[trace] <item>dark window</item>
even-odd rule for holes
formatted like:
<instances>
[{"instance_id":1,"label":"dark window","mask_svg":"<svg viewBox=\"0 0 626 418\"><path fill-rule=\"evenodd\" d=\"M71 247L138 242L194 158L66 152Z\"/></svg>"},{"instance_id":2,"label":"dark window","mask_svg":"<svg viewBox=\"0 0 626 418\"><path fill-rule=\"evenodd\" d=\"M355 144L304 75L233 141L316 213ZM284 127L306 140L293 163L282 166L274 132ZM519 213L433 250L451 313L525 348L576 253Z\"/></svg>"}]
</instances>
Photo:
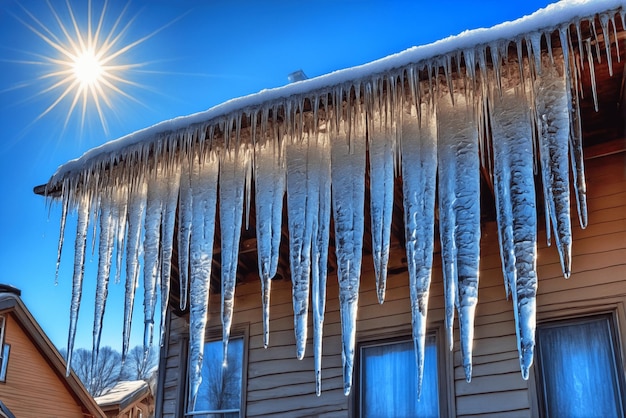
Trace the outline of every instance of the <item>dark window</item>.
<instances>
[{"instance_id":1,"label":"dark window","mask_svg":"<svg viewBox=\"0 0 626 418\"><path fill-rule=\"evenodd\" d=\"M426 340L424 372L421 395L418 400L416 359L413 340L409 339L361 344L359 349L360 357L360 383L358 395L358 406L361 417L440 417L440 389L438 371L438 351L436 334L428 335Z\"/></svg>"},{"instance_id":2,"label":"dark window","mask_svg":"<svg viewBox=\"0 0 626 418\"><path fill-rule=\"evenodd\" d=\"M225 366L223 360L223 349L222 340L205 342L203 363L201 372L202 380L199 390L194 410L189 412L188 416L196 418L233 418L241 416L244 350L244 338L231 338L228 347L228 357Z\"/></svg>"},{"instance_id":3,"label":"dark window","mask_svg":"<svg viewBox=\"0 0 626 418\"><path fill-rule=\"evenodd\" d=\"M601 315L562 321L540 324L537 329L537 361L540 408L543 417L582 417L586 418L599 417L624 417L623 382L620 351L613 316L609 315Z\"/></svg>"}]
</instances>

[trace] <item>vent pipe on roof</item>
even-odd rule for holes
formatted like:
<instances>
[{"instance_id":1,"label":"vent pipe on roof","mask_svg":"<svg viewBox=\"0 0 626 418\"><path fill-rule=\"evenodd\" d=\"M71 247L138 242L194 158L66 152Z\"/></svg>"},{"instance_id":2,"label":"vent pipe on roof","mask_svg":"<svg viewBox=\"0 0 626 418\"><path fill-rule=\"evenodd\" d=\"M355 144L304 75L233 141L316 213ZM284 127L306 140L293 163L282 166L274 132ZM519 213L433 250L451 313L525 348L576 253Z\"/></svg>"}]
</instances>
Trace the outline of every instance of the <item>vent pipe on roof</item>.
<instances>
[{"instance_id":1,"label":"vent pipe on roof","mask_svg":"<svg viewBox=\"0 0 626 418\"><path fill-rule=\"evenodd\" d=\"M305 80L308 78L304 72L300 69L298 70L293 72L288 75L288 79L290 83L292 83Z\"/></svg>"}]
</instances>

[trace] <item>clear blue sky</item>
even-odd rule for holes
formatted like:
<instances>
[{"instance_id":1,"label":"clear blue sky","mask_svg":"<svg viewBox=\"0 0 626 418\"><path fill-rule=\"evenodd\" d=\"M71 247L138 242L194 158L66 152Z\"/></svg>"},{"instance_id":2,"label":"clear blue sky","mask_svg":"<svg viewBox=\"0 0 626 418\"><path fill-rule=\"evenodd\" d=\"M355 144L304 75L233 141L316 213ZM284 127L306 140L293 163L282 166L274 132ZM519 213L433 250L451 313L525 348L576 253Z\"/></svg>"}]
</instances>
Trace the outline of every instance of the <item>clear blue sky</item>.
<instances>
[{"instance_id":1,"label":"clear blue sky","mask_svg":"<svg viewBox=\"0 0 626 418\"><path fill-rule=\"evenodd\" d=\"M20 287L26 305L58 348L66 348L73 263L73 235L76 227L69 221L58 283L55 287L56 250L59 233L59 208L54 205L50 211L44 198L33 194L33 186L45 183L58 166L96 146L161 121L207 109L229 99L284 85L290 72L301 69L310 77L365 63L414 46L432 42L468 29L491 26L526 15L548 4L549 0L507 1L393 1L389 0L243 1L234 2L191 0L136 0L129 3L115 32L129 24L116 46L120 48L147 38L115 59L118 64L143 64L120 73L129 83L117 84L125 94L110 93L111 108L102 103L107 129L103 128L93 103L88 102L81 128L81 101L67 119L73 97L72 92L50 111L45 112L62 94L63 88L48 90L59 79L47 77L56 67L40 63L60 55L41 36L49 36L39 22L62 40L66 40L47 3L42 0L0 0L0 189L3 197L0 206L0 282ZM88 257L76 346L91 348L97 254ZM111 283L102 343L121 351L124 284ZM111 0L108 4L103 25L103 33L108 35L127 3ZM143 329L142 288L139 287L131 345L141 344ZM87 1L68 0L80 30L87 31ZM73 37L74 31L65 1L50 0L50 4ZM96 27L103 5L101 0L92 0L92 31Z\"/></svg>"}]
</instances>

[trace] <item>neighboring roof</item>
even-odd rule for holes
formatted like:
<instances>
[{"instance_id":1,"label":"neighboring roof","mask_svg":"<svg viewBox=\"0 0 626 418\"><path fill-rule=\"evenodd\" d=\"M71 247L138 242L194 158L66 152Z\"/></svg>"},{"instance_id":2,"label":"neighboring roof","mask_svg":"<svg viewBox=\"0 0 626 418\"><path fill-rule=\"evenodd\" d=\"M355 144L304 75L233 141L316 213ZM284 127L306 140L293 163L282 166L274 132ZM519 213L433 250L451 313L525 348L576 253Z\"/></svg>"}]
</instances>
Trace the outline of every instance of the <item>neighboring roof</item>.
<instances>
[{"instance_id":1,"label":"neighboring roof","mask_svg":"<svg viewBox=\"0 0 626 418\"><path fill-rule=\"evenodd\" d=\"M95 400L100 407L104 410L116 409L121 411L136 402L141 400L150 394L150 389L148 383L142 380L136 380L134 381L121 381L119 382L107 392L103 395L95 398Z\"/></svg>"},{"instance_id":2,"label":"neighboring roof","mask_svg":"<svg viewBox=\"0 0 626 418\"><path fill-rule=\"evenodd\" d=\"M52 369L67 385L78 402L91 414L96 417L104 417L105 415L74 372L71 372L69 376L65 376L66 365L64 359L24 304L19 295L19 290L8 286L0 285L0 312L12 311L15 317L38 350L48 361Z\"/></svg>"}]
</instances>

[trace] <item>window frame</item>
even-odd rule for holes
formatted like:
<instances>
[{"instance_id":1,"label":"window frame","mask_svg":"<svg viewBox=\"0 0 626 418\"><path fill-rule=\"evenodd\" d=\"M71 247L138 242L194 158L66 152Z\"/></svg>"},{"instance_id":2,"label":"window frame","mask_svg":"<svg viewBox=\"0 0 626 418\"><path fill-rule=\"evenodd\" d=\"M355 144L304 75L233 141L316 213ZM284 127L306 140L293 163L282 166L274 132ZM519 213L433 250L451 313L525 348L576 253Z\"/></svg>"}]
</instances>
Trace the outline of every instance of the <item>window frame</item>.
<instances>
[{"instance_id":1,"label":"window frame","mask_svg":"<svg viewBox=\"0 0 626 418\"><path fill-rule=\"evenodd\" d=\"M5 315L0 315L0 383L6 383L8 364L11 346L5 343L5 337L6 331L7 319Z\"/></svg>"},{"instance_id":2,"label":"window frame","mask_svg":"<svg viewBox=\"0 0 626 418\"><path fill-rule=\"evenodd\" d=\"M617 386L618 394L621 399L621 403L622 411L626 413L626 385L624 354L621 336L623 332L620 319L620 313L616 309L608 311L578 313L578 315L573 315L561 317L551 317L537 323L537 335L540 327L555 328L587 323L605 319L607 320L609 329L609 335L611 339L611 350L613 354L614 370L617 376ZM535 413L540 417L546 417L547 415L541 363L541 350L539 336L536 336L535 363L531 375L534 385L534 398Z\"/></svg>"},{"instance_id":3,"label":"window frame","mask_svg":"<svg viewBox=\"0 0 626 418\"><path fill-rule=\"evenodd\" d=\"M454 407L455 403L454 377L452 372L453 352L446 350L445 335L442 322L434 325L429 325L427 332L427 337L435 336L436 343L438 377L439 409L440 417L446 417L453 418L456 416ZM413 344L413 340L411 330L404 327L400 329L387 330L387 332L375 332L371 334L360 336L357 342L354 379L350 405L350 416L361 417L361 401L362 375L361 367L362 365L362 348L367 347L406 342L409 341Z\"/></svg>"},{"instance_id":4,"label":"window frame","mask_svg":"<svg viewBox=\"0 0 626 418\"><path fill-rule=\"evenodd\" d=\"M239 413L239 417L246 417L246 411L247 378L248 362L249 338L249 324L233 325L231 329L230 341L237 339L243 339L242 355L241 388L241 395ZM228 410L218 412L204 411L190 411L187 403L189 398L188 355L188 350L186 350L185 357L185 371L184 375L185 383L183 416L187 418L193 418L199 415L212 413L217 414L224 413L228 413ZM222 342L222 328L212 328L206 330L204 344L217 341ZM187 339L185 345L189 345Z\"/></svg>"}]
</instances>

